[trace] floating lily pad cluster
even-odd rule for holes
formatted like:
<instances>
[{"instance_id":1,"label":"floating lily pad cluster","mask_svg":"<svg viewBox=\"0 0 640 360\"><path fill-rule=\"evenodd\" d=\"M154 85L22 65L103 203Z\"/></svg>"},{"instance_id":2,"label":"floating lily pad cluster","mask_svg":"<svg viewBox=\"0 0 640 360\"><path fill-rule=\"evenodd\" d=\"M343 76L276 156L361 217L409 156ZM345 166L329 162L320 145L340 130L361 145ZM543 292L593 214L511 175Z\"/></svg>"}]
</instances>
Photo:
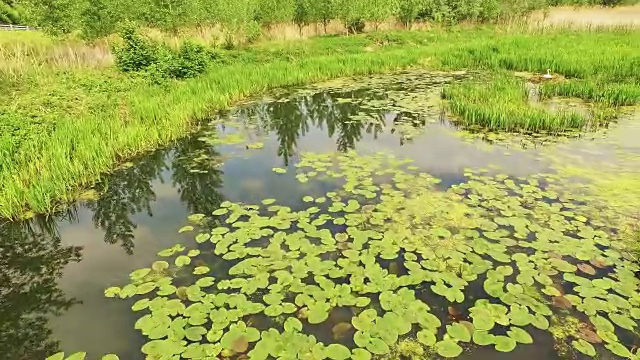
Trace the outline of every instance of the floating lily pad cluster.
<instances>
[{"instance_id":1,"label":"floating lily pad cluster","mask_svg":"<svg viewBox=\"0 0 640 360\"><path fill-rule=\"evenodd\" d=\"M616 235L614 225L592 217L593 212L559 176L542 176L520 179L484 171L466 171L466 182L445 188L436 177L420 172L406 160L381 153L365 156L350 152L343 154L304 154L294 167L274 169L274 176L294 176L301 182L343 183L337 190L301 197L298 210L277 204L276 199L264 199L260 205L225 202L211 214L193 214L181 232L193 231L197 248L176 245L159 253L161 259L132 273L130 285L106 289L106 297L139 297L132 310L143 313L135 325L149 340L141 349L151 359L213 359L217 357L261 359L367 359L386 356L408 338L422 344L426 351L450 359L481 345L504 353L535 342L534 331L552 331L552 318L575 318L581 330L555 338L574 352L592 356L606 351L623 358L638 359L632 344L637 343L640 316L640 281L634 274L640 269L625 241Z\"/></svg>"}]
</instances>

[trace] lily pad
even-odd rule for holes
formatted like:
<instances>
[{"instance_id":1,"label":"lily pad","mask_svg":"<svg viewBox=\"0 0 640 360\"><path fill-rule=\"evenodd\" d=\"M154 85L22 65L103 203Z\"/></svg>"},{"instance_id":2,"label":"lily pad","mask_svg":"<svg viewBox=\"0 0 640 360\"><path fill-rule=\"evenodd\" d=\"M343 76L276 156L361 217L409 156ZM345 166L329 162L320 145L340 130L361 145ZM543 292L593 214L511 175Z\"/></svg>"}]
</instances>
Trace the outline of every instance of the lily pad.
<instances>
[{"instance_id":1,"label":"lily pad","mask_svg":"<svg viewBox=\"0 0 640 360\"><path fill-rule=\"evenodd\" d=\"M572 345L575 349L584 354L588 356L594 357L596 355L596 351L594 347L588 342L582 339L577 339L579 340L572 341Z\"/></svg>"},{"instance_id":2,"label":"lily pad","mask_svg":"<svg viewBox=\"0 0 640 360\"><path fill-rule=\"evenodd\" d=\"M446 358L454 358L458 356L462 353L463 349L454 341L450 339L446 339L441 341L440 341L435 344L435 349L438 354L439 355Z\"/></svg>"}]
</instances>

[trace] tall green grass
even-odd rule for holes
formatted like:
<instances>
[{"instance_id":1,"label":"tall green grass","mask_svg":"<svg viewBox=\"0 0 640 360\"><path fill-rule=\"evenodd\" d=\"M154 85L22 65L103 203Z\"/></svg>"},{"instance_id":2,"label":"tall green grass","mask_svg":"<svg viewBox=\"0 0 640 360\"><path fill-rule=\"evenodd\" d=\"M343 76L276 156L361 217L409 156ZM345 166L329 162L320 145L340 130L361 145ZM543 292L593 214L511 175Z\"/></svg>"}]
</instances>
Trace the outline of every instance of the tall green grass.
<instances>
[{"instance_id":1,"label":"tall green grass","mask_svg":"<svg viewBox=\"0 0 640 360\"><path fill-rule=\"evenodd\" d=\"M580 98L584 100L614 107L625 106L631 106L640 103L640 81L634 82L608 83L603 81L585 80L576 80L560 82L550 82L543 84L541 88L543 98L549 98L555 96Z\"/></svg>"},{"instance_id":2,"label":"tall green grass","mask_svg":"<svg viewBox=\"0 0 640 360\"><path fill-rule=\"evenodd\" d=\"M532 106L529 102L529 91L525 88L523 80L507 75L503 75L494 78L487 82L464 82L446 86L442 93L443 98L448 100L448 106L452 113L457 116L457 123L466 127L496 131L553 132L559 132L572 129L579 129L587 125L591 121L586 117L577 113L564 111L552 112L542 108Z\"/></svg>"},{"instance_id":3,"label":"tall green grass","mask_svg":"<svg viewBox=\"0 0 640 360\"><path fill-rule=\"evenodd\" d=\"M628 83L639 79L640 75L634 68L640 56L640 33L622 29L583 32L560 30L531 34L520 31L506 33L492 29L466 29L454 28L449 31L395 32L344 37L320 37L294 43L267 43L236 51L224 52L219 61L197 78L157 85L140 78L119 74L112 68L38 72L0 95L0 216L15 218L30 212L47 212L68 201L72 201L80 188L91 184L121 161L179 138L193 129L194 119L204 117L214 109L223 108L244 97L274 87L295 85L348 75L364 75L418 65L444 69L463 68L544 72L548 68L557 73L580 78L591 83ZM542 127L550 121L543 114L526 126L531 129ZM580 119L568 117L561 121L578 126ZM487 106L478 99L468 105ZM490 107L484 113L500 110ZM510 96L522 95L512 91Z\"/></svg>"}]
</instances>

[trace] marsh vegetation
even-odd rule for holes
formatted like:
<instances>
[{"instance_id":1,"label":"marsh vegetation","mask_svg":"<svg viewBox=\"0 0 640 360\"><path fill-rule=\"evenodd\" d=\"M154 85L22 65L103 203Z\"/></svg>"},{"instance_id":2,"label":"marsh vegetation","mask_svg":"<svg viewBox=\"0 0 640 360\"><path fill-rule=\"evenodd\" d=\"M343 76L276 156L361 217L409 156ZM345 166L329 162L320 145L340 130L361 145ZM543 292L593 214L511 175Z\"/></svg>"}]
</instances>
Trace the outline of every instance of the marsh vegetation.
<instances>
[{"instance_id":1,"label":"marsh vegetation","mask_svg":"<svg viewBox=\"0 0 640 360\"><path fill-rule=\"evenodd\" d=\"M453 358L638 359L640 342L640 145L640 51L640 34L635 27L580 28L528 26L520 18L550 4L542 0L515 5L497 0L459 3L455 1L292 1L288 3L249 0L204 7L197 1L126 4L109 0L74 2L4 2L14 16L36 22L46 33L0 34L0 83L9 90L0 95L0 211L0 229L0 353L12 359L336 359L430 359ZM269 41L285 21L294 23L303 38L293 42ZM304 38L311 27L327 33L335 23L348 35ZM394 26L390 19L420 30L377 30ZM201 37L183 29L198 25Z\"/></svg>"}]
</instances>

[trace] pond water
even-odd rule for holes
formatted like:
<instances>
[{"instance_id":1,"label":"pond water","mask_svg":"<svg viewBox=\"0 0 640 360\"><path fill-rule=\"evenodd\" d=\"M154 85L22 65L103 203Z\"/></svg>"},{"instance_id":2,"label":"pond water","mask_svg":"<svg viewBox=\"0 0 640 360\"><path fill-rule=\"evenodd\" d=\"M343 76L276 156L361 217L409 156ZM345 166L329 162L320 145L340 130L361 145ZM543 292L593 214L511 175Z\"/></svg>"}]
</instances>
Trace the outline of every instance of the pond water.
<instances>
[{"instance_id":1,"label":"pond water","mask_svg":"<svg viewBox=\"0 0 640 360\"><path fill-rule=\"evenodd\" d=\"M602 358L615 359L636 351L640 310L636 262L619 237L627 236L636 199L625 206L624 194L635 195L633 179L620 186L624 193L600 198L586 186L595 178L634 178L640 168L638 112L602 133L549 143L548 139L465 133L450 124L438 100L440 86L471 75L408 72L391 76L331 82L254 101L215 116L195 135L131 162L96 186L99 198L77 204L63 214L0 226L2 242L0 301L0 350L7 359L41 359L59 350L67 352L86 351L90 360L110 352L128 360L145 359L140 350L150 340L134 327L149 305L138 300L158 296L151 307L156 321L169 306L165 300L209 306L185 316L196 329L199 315L206 330L241 320L262 331L273 327L284 335L271 335L261 348L263 352L275 343L314 344L298 330L328 345L334 342L356 350L353 358L366 359L369 352L419 359L458 354L469 359L530 359L583 358L594 349ZM232 331L205 334L235 350L222 353L238 359L255 347L254 333L234 327ZM216 278L214 286L198 283L205 292L247 293L232 306L218 305L189 286L198 278L209 275ZM145 350L167 360L178 345L156 346ZM315 352L340 357L345 348L335 346ZM164 326L137 323L146 336ZM193 333L183 346L206 335ZM126 299L105 298L105 289L113 287L109 293ZM143 283L154 284L152 291L141 290ZM171 247L167 259L157 253ZM256 204L261 208L246 208L237 204ZM147 295L128 297L129 290ZM204 230L204 235L196 242L193 237ZM131 311L136 303L142 311Z\"/></svg>"}]
</instances>

